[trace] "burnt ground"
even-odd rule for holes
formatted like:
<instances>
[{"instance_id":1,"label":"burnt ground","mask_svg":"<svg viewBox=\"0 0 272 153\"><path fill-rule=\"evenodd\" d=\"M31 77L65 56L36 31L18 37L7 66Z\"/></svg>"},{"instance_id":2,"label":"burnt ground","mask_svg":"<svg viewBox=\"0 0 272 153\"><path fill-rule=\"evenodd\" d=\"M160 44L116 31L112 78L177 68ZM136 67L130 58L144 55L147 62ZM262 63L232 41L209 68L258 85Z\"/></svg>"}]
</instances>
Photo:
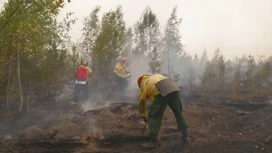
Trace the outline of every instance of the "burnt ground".
<instances>
[{"instance_id":1,"label":"burnt ground","mask_svg":"<svg viewBox=\"0 0 272 153\"><path fill-rule=\"evenodd\" d=\"M148 141L148 130L145 129L140 118L137 113L137 100L133 98L128 98L124 96L112 94L108 94L105 99L101 98L106 96L94 96L100 94L94 94L92 99L77 105L71 105L69 98L54 103L32 107L30 113L20 114L12 112L8 113L1 112L0 117L0 152L11 153L53 153L57 152L62 153L132 153L146 152L163 153L215 153L272 153L272 104L268 102L267 97L260 97L254 100L248 101L233 101L223 96L205 95L198 94L187 96L183 105L185 116L190 126L191 143L186 145L182 142L180 133L176 129L175 119L170 109L168 107L165 113L160 132L160 137L161 147L152 150L148 150L142 147L141 144Z\"/></svg>"}]
</instances>

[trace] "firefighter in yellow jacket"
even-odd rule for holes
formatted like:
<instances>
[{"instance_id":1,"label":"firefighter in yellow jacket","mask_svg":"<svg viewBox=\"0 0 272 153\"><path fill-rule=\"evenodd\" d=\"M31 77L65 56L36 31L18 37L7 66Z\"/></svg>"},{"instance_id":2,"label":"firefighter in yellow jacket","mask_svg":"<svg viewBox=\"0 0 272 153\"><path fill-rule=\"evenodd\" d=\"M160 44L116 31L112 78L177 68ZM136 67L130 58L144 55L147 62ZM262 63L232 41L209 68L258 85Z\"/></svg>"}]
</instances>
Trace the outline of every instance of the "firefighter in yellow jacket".
<instances>
[{"instance_id":1,"label":"firefighter in yellow jacket","mask_svg":"<svg viewBox=\"0 0 272 153\"><path fill-rule=\"evenodd\" d=\"M127 60L126 57L121 57L120 56L119 61L116 65L114 69L114 73L115 73L117 79L116 80L117 86L119 90L120 91L121 91L125 90L128 85L128 83L127 78L131 76L130 74L129 76L130 72L126 65L125 64Z\"/></svg>"},{"instance_id":2,"label":"firefighter in yellow jacket","mask_svg":"<svg viewBox=\"0 0 272 153\"><path fill-rule=\"evenodd\" d=\"M174 114L176 119L178 131L179 130L182 132L183 136L182 138L185 143L189 143L188 130L189 126L188 126L182 113L182 105L179 93L179 89L175 83L171 80L162 75L158 74L152 75L143 75L138 78L137 82L140 89L140 93L139 112L140 115L148 125L150 133L150 142L142 144L144 147L149 148L158 147L159 145L158 140L158 136L164 112L167 106L168 105ZM152 102L149 109L148 114L146 108L147 102L145 101L149 98Z\"/></svg>"}]
</instances>

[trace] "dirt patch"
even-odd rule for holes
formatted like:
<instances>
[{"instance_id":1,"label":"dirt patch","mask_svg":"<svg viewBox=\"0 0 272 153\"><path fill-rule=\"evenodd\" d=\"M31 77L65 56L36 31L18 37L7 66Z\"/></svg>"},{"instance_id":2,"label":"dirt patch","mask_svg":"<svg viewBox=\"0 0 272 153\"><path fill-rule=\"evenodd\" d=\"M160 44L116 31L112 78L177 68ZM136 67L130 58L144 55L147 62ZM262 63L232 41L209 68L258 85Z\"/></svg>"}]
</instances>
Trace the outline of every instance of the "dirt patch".
<instances>
[{"instance_id":1,"label":"dirt patch","mask_svg":"<svg viewBox=\"0 0 272 153\"><path fill-rule=\"evenodd\" d=\"M231 152L238 153L268 153L272 152L272 108L271 104L257 104L238 102L222 99L220 103L212 101L209 104L209 99L199 96L196 98L192 98L184 103L184 114L190 126L191 143L186 145L182 143L181 134L177 129L174 116L169 108L165 111L160 133L160 140L161 146L153 150L147 150L140 145L148 140L148 130L143 126L141 118L138 114L138 110L137 101L124 103L119 101L115 103L108 103L104 108L100 101L101 108L89 110L85 110L79 105L72 105L67 102L56 105L49 111L38 113L40 111L35 111L35 115L21 116L16 118L13 113L13 120L8 122L5 115L0 118L2 136L0 146L0 152L40 153L63 152L86 153L90 152L111 153L139 152L170 153L176 152L197 153L216 153L220 152L227 153ZM9 126L15 127L12 130L7 130ZM205 103L200 102L205 99Z\"/></svg>"}]
</instances>

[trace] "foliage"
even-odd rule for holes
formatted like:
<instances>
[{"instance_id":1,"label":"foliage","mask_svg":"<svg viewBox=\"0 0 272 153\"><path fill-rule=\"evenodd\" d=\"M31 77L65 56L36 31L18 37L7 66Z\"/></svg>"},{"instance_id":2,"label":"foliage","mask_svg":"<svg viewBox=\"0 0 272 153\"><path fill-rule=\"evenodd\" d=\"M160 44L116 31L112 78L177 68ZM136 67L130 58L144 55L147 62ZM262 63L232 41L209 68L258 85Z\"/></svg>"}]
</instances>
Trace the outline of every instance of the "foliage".
<instances>
[{"instance_id":1,"label":"foliage","mask_svg":"<svg viewBox=\"0 0 272 153\"><path fill-rule=\"evenodd\" d=\"M83 45L84 51L81 56L85 57L86 60L87 58L91 56L91 52L93 51L96 39L97 39L100 29L100 24L98 16L98 12L99 12L101 8L100 6L96 6L93 10L89 16L84 19L83 36Z\"/></svg>"},{"instance_id":2,"label":"foliage","mask_svg":"<svg viewBox=\"0 0 272 153\"><path fill-rule=\"evenodd\" d=\"M69 40L69 35L66 35L70 29L70 25L76 22L73 20L65 22L60 26L56 21L56 16L59 12L59 10L63 5L60 1L50 0L24 1L22 0L11 0L3 6L5 8L1 13L1 20L0 24L1 30L0 44L1 48L0 58L1 60L0 64L4 71L0 76L2 81L0 86L7 90L1 93L6 94L6 97L13 97L6 101L8 106L10 100L11 102L20 100L19 112L21 111L26 102L24 97L29 96L33 99L37 99L44 101L50 99L54 99L54 96L58 90L62 88L63 74L66 72L65 65L67 61L67 55L68 53L66 49L61 49L60 46L63 42ZM16 102L11 105L16 106ZM68 14L69 16L73 14Z\"/></svg>"},{"instance_id":3,"label":"foliage","mask_svg":"<svg viewBox=\"0 0 272 153\"><path fill-rule=\"evenodd\" d=\"M159 23L157 17L152 11L150 7L147 7L144 11L138 22L135 25L135 40L136 46L134 52L137 55L141 54L143 55L147 55L149 58L149 64L150 72L153 73L157 73L161 72L161 64L162 64L160 56L161 56L161 44L159 43L161 39L160 37L161 35L159 29Z\"/></svg>"},{"instance_id":4,"label":"foliage","mask_svg":"<svg viewBox=\"0 0 272 153\"><path fill-rule=\"evenodd\" d=\"M161 72L161 68L160 70L161 64L162 64L160 55L158 54L157 47L154 47L152 52L150 54L150 61L152 62L149 62L150 73L152 74L159 73Z\"/></svg>"},{"instance_id":5,"label":"foliage","mask_svg":"<svg viewBox=\"0 0 272 153\"><path fill-rule=\"evenodd\" d=\"M219 49L216 49L213 57L211 61L208 62L203 75L201 79L203 87L206 89L206 88L214 90L221 90L225 88L226 82L225 83L226 77L226 64L223 55L222 56Z\"/></svg>"},{"instance_id":6,"label":"foliage","mask_svg":"<svg viewBox=\"0 0 272 153\"><path fill-rule=\"evenodd\" d=\"M173 72L175 68L172 68L178 64L176 64L183 52L183 50L181 42L180 27L181 21L182 20L177 17L177 7L174 7L172 11L171 15L167 22L167 24L164 30L163 47L163 54L165 58L164 59L165 68L169 78L176 77L175 72Z\"/></svg>"},{"instance_id":7,"label":"foliage","mask_svg":"<svg viewBox=\"0 0 272 153\"><path fill-rule=\"evenodd\" d=\"M241 91L252 92L265 89L267 95L271 91L272 83L272 57L265 58L264 56L257 59L253 55L245 56L231 60L226 60L218 48L210 61L208 57L206 49L200 57L196 55L192 56L184 51L181 41L180 28L181 20L177 16L177 7L173 8L171 15L166 24L163 33L160 32L160 26L156 15L148 6L143 12L139 19L133 27L126 28L123 16L122 8L119 6L114 10L104 13L100 21L98 14L101 8L97 6L93 9L89 16L85 18L82 39L77 43L72 42L70 38L69 32L76 19L72 17L74 13L68 13L62 22L57 22L57 16L61 8L65 4L63 0L38 0L34 1L16 0L10 0L4 5L4 9L0 15L0 65L2 69L0 72L0 97L1 106L5 105L5 110L29 110L27 107L34 103L43 102L53 102L65 86L74 83L74 76L76 67L79 61L83 59L91 62L91 67L93 71L92 77L92 82L97 85L91 87L108 87L114 83L115 79L113 72L117 57L121 55L129 58L128 63L134 58L140 56L140 59L136 58L137 66L148 69L151 74L165 72L165 75L173 79L180 84L189 86L192 89L199 86L203 88L203 92L212 91L221 91L227 93L229 90L235 99ZM132 72L142 73L147 72L141 69L131 69Z\"/></svg>"},{"instance_id":8,"label":"foliage","mask_svg":"<svg viewBox=\"0 0 272 153\"><path fill-rule=\"evenodd\" d=\"M134 40L134 34L131 27L127 29L124 36L123 42L122 45L123 43L120 53L121 55L130 58L128 59L132 59L133 55L132 52L133 54Z\"/></svg>"},{"instance_id":9,"label":"foliage","mask_svg":"<svg viewBox=\"0 0 272 153\"><path fill-rule=\"evenodd\" d=\"M102 18L101 29L95 41L95 44L92 52L91 53L92 62L94 71L95 71L95 76L94 76L100 84L100 86L103 82L107 84L107 81L112 79L111 76L113 75L114 61L118 56L120 53L121 47L123 42L125 31L125 23L123 19L122 7L118 6L115 11L110 11L104 14Z\"/></svg>"}]
</instances>

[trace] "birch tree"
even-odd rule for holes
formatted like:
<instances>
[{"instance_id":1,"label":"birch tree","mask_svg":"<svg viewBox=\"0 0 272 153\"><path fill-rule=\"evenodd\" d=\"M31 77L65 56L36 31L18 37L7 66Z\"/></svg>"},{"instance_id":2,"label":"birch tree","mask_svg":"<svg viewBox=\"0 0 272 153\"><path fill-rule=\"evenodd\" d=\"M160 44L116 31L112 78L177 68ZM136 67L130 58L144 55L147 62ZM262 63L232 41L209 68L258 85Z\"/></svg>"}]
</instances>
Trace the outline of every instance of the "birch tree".
<instances>
[{"instance_id":1,"label":"birch tree","mask_svg":"<svg viewBox=\"0 0 272 153\"><path fill-rule=\"evenodd\" d=\"M0 40L1 51L0 56L3 57L9 57L7 58L0 58L4 60L1 61L3 68L8 70L7 66L11 65L10 62L16 61L16 62L11 69L13 73L16 68L17 75L9 74L7 78L6 75L10 72L6 71L2 77L3 79L8 78L7 92L8 92L12 84L16 89L14 82L17 82L17 88L18 93L12 93L15 95L19 95L19 105L18 109L21 113L23 107L24 101L24 94L23 83L27 80L24 80L25 76L22 74L26 60L35 57L44 46L43 46L48 39L48 33L50 33L50 25L52 21L55 16L59 12L59 8L63 6L61 3L53 0L49 0L41 1L43 0L33 1L15 0L11 0L4 4L4 9L1 13L0 18L1 35ZM7 95L7 107L9 99ZM5 94L10 95L9 93Z\"/></svg>"}]
</instances>

